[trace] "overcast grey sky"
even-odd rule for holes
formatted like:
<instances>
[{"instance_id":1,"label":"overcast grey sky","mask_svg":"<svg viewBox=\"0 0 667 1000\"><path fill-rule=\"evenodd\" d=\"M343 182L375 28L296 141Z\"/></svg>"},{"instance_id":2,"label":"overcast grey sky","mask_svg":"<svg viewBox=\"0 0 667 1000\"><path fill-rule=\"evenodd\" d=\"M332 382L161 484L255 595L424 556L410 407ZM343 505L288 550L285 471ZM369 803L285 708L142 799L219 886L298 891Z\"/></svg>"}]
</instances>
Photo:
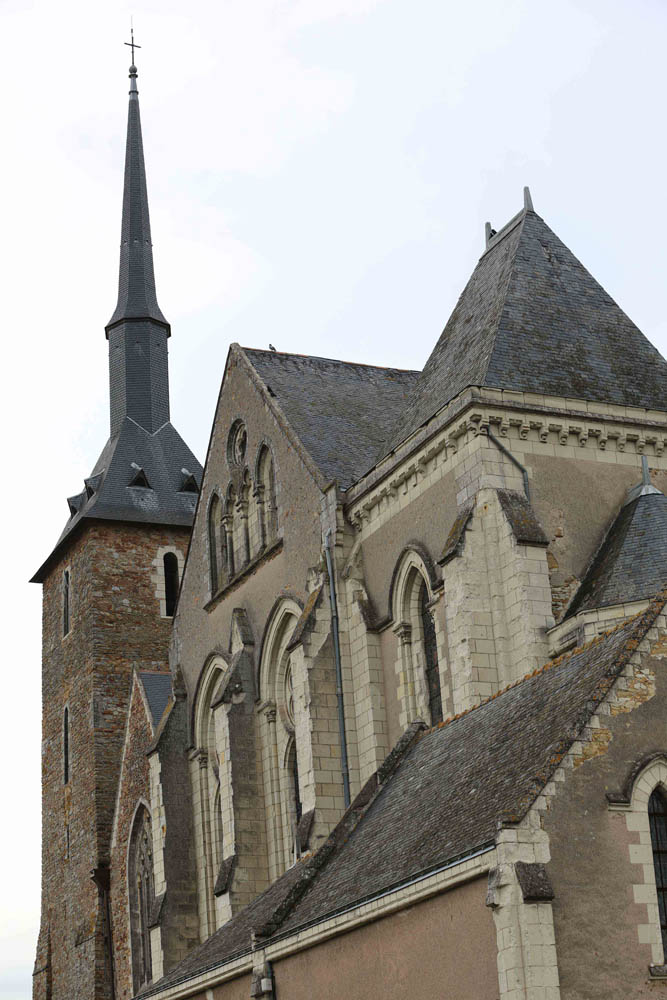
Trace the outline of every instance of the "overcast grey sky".
<instances>
[{"instance_id":1,"label":"overcast grey sky","mask_svg":"<svg viewBox=\"0 0 667 1000\"><path fill-rule=\"evenodd\" d=\"M107 352L104 329L115 304L128 81L130 13L142 48L137 59L159 302L171 325L172 420L202 461L229 342L409 368L422 367L483 247L484 221L498 228L522 206L522 186L529 183L536 209L665 355L667 344L664 286L667 200L665 192L665 61L667 6L663 0L467 0L197 0L183 1L0 0L3 157L0 163L3 216L2 264L5 361L3 365L4 647L2 886L0 898L0 1000L28 998L39 916L40 592L26 582L51 549L67 517L66 496L79 491L108 435Z\"/></svg>"}]
</instances>

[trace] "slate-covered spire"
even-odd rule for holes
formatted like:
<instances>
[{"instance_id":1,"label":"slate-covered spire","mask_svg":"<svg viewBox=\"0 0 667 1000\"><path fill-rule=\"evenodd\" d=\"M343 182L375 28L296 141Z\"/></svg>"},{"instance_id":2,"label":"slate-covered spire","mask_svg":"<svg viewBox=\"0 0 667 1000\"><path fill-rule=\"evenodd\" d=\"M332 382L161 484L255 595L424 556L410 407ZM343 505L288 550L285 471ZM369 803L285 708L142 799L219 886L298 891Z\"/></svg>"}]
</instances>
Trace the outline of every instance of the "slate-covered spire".
<instances>
[{"instance_id":1,"label":"slate-covered spire","mask_svg":"<svg viewBox=\"0 0 667 1000\"><path fill-rule=\"evenodd\" d=\"M169 399L167 345L170 328L157 302L138 95L136 66L132 65L129 72L130 84L122 220L118 299L116 309L106 328L109 344L111 437L119 432L124 420L128 417L150 433L154 433L169 420Z\"/></svg>"},{"instance_id":2,"label":"slate-covered spire","mask_svg":"<svg viewBox=\"0 0 667 1000\"><path fill-rule=\"evenodd\" d=\"M137 81L137 68L133 64L129 70L130 85L122 218L118 300L114 313L106 327L107 335L113 326L125 320L150 319L165 326L169 331L169 326L158 304L156 294L146 177L143 149Z\"/></svg>"}]
</instances>

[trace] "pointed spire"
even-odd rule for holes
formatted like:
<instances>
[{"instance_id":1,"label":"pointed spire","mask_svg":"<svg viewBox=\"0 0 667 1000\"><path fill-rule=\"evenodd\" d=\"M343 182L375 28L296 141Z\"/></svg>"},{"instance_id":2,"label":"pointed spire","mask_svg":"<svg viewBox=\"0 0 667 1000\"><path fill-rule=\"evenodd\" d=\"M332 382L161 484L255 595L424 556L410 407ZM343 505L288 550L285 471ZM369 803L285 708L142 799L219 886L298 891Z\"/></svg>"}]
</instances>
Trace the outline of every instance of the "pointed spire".
<instances>
[{"instance_id":1,"label":"pointed spire","mask_svg":"<svg viewBox=\"0 0 667 1000\"><path fill-rule=\"evenodd\" d=\"M116 308L106 328L108 338L110 328L126 320L151 320L161 324L169 330L169 326L157 302L155 283L148 201L137 84L137 70L134 61L129 70L130 84L122 219L118 299Z\"/></svg>"}]
</instances>

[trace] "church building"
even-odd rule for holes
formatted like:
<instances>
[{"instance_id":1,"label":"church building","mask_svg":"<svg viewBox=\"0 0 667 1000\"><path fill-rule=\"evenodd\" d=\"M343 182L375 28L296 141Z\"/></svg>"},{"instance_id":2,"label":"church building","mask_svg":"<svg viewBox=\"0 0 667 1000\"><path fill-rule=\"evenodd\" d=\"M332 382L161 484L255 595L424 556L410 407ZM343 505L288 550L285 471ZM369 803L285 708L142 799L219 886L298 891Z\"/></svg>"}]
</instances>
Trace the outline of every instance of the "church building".
<instances>
[{"instance_id":1,"label":"church building","mask_svg":"<svg viewBox=\"0 0 667 1000\"><path fill-rule=\"evenodd\" d=\"M105 330L109 345L110 435L88 479L67 499L70 519L33 581L43 584L42 912L33 983L33 1000L249 1000L403 1000L421 995L476 1000L603 1000L667 996L667 362L536 212L526 187L520 212L497 230L487 225L481 256L422 372L230 345L203 469L170 421L167 349L171 331L156 294L135 65L131 66L117 306Z\"/></svg>"}]
</instances>

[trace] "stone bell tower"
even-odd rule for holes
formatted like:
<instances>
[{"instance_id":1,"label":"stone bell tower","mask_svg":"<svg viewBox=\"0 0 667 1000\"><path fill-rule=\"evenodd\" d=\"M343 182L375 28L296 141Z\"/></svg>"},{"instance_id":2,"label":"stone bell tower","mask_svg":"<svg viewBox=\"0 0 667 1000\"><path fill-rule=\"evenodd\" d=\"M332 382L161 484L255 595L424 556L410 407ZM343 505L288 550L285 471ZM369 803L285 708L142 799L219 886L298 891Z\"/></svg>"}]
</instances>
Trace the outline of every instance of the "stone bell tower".
<instances>
[{"instance_id":1,"label":"stone bell tower","mask_svg":"<svg viewBox=\"0 0 667 1000\"><path fill-rule=\"evenodd\" d=\"M168 670L168 647L173 609L189 539L202 471L199 463L170 422L167 347L171 329L157 302L136 71L131 65L122 219L118 301L106 331L109 348L110 436L82 490L68 499L70 517L57 543L32 580L43 585L42 736L42 909L33 988L34 998L114 998L114 959L109 914L109 850L132 670Z\"/></svg>"}]
</instances>

